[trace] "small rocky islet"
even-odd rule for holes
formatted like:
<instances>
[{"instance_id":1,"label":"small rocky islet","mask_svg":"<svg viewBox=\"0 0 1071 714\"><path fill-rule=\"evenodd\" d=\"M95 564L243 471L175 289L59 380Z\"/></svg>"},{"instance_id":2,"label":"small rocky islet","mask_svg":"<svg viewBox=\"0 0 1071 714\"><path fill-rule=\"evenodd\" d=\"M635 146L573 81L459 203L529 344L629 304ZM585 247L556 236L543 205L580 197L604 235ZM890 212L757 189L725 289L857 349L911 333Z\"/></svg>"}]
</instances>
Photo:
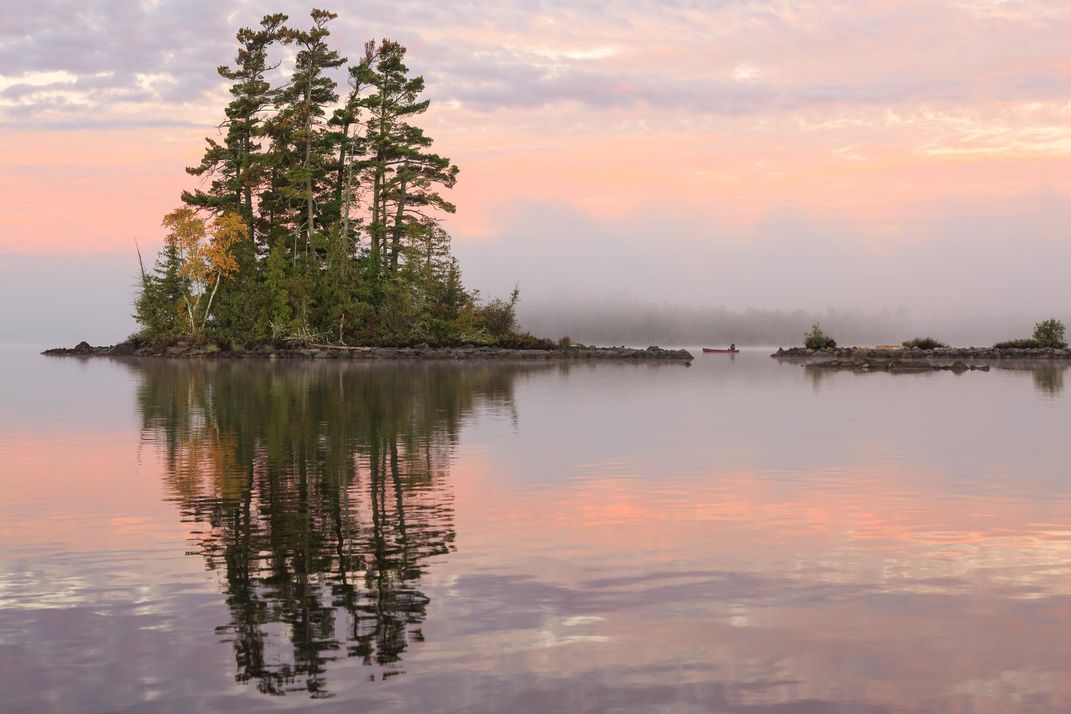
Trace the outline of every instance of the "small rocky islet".
<instances>
[{"instance_id":1,"label":"small rocky islet","mask_svg":"<svg viewBox=\"0 0 1071 714\"><path fill-rule=\"evenodd\" d=\"M1064 360L1071 360L1071 350L1064 348L997 348L951 347L930 349L910 348L883 349L862 347L819 349L810 349L803 347L780 348L770 357L798 364L814 369L828 370L908 372L945 371L959 372L974 371L989 371L991 363L1005 364L1011 361L1034 362Z\"/></svg>"}]
</instances>

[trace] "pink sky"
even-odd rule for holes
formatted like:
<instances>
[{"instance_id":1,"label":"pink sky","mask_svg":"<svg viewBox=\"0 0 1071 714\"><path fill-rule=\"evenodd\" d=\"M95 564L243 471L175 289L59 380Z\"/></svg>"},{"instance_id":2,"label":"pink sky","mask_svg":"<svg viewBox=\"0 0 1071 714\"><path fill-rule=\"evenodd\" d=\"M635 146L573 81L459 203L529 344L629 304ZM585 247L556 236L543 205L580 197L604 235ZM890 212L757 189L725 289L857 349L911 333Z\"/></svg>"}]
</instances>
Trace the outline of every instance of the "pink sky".
<instances>
[{"instance_id":1,"label":"pink sky","mask_svg":"<svg viewBox=\"0 0 1071 714\"><path fill-rule=\"evenodd\" d=\"M973 292L1016 274L1031 273L1039 283L1066 282L1071 188L1071 4L1038 0L884 0L652 2L615 3L476 3L372 2L338 9L334 38L343 52L354 53L368 36L391 36L410 47L410 67L426 76L433 105L424 126L463 171L453 197L460 210L447 222L471 283L498 293L521 281L523 294L538 301L583 294L578 283L601 295L620 282L651 280L649 300L737 307L923 306L947 298L949 285ZM241 2L52 2L16 9L0 22L0 214L0 262L97 254L132 255L133 244L158 245L160 218L194 182L182 170L199 157L204 136L214 134L227 96L213 69L233 57L233 32L269 8ZM791 264L813 260L816 282L831 282L877 260L891 273L844 285L848 293L877 289L883 297L859 301L798 286L769 295L767 266L782 259ZM915 278L920 299L896 294L900 274L934 261ZM1022 308L1049 305L1068 311L1067 292L1043 292ZM283 1L277 5L299 23L309 8ZM598 255L611 260L613 283L595 273ZM577 261L562 266L558 242L577 248ZM712 269L684 276L680 266L711 265ZM725 294L709 295L711 280L727 285ZM969 270L958 263L965 245L971 250Z\"/></svg>"}]
</instances>

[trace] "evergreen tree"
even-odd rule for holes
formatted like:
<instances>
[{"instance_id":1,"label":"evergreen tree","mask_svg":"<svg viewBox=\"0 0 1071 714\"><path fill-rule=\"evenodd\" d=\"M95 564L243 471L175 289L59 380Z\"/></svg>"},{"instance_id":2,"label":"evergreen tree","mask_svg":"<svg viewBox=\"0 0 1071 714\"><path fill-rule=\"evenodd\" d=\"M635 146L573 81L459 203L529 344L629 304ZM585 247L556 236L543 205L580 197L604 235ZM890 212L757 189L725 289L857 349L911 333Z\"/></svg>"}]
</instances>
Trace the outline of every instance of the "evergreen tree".
<instances>
[{"instance_id":1,"label":"evergreen tree","mask_svg":"<svg viewBox=\"0 0 1071 714\"><path fill-rule=\"evenodd\" d=\"M317 296L317 303L320 308L317 322L324 327L324 331L340 343L346 344L347 340L360 336L371 309L364 291L357 262L354 258L352 239L343 233L340 224L335 224L328 235L328 248L325 267L320 278L320 285Z\"/></svg>"},{"instance_id":2,"label":"evergreen tree","mask_svg":"<svg viewBox=\"0 0 1071 714\"><path fill-rule=\"evenodd\" d=\"M268 334L273 340L291 329L292 314L288 286L288 262L284 245L280 241L272 247L265 262L264 277L265 291L269 297L266 313L262 317L259 324L259 331Z\"/></svg>"},{"instance_id":3,"label":"evergreen tree","mask_svg":"<svg viewBox=\"0 0 1071 714\"><path fill-rule=\"evenodd\" d=\"M151 333L158 336L169 336L175 334L179 327L179 314L178 307L187 287L186 280L180 275L181 261L178 249L175 244L167 242L157 259L153 272L148 273L141 269L141 288L135 303L135 319Z\"/></svg>"},{"instance_id":4,"label":"evergreen tree","mask_svg":"<svg viewBox=\"0 0 1071 714\"><path fill-rule=\"evenodd\" d=\"M337 147L338 157L335 167L334 192L330 215L342 223L344 233L350 233L350 215L354 201L354 194L356 190L353 157L362 155L366 148L362 128L361 115L366 103L364 92L369 88L367 68L374 60L376 49L374 40L364 44L364 53L359 63L348 68L348 79L350 90L343 103L334 113L329 123L331 130L330 138Z\"/></svg>"},{"instance_id":5,"label":"evergreen tree","mask_svg":"<svg viewBox=\"0 0 1071 714\"><path fill-rule=\"evenodd\" d=\"M367 154L359 163L371 188L369 229L371 259L391 273L397 271L405 238L419 233L418 226L436 222L440 212L453 213L456 208L438 193L439 186L449 188L456 183L458 168L447 158L428 151L433 141L411 120L428 109L429 100L419 98L425 87L423 77L409 77L408 67L404 64L405 48L396 42L383 40L374 55L374 61L358 66L358 78L374 88L363 104L368 110L365 138Z\"/></svg>"},{"instance_id":6,"label":"evergreen tree","mask_svg":"<svg viewBox=\"0 0 1071 714\"><path fill-rule=\"evenodd\" d=\"M456 209L440 192L455 185L458 169L448 158L432 151L432 141L415 122L429 107L423 78L410 76L404 47L394 41L367 42L353 66L328 44L333 13L313 9L309 29L292 29L283 14L265 15L257 27L240 29L234 65L217 68L231 88L221 140L208 139L200 164L186 170L208 182L181 195L185 206L164 218L170 235L152 273L143 273L135 309L145 337L164 341L178 335L240 343L264 341L413 342L491 342L511 336L516 297L479 306L476 294L466 291L440 219ZM295 48L293 72L277 87L271 82L282 60L272 54L285 46ZM345 66L349 89L340 102L334 75Z\"/></svg>"},{"instance_id":7,"label":"evergreen tree","mask_svg":"<svg viewBox=\"0 0 1071 714\"><path fill-rule=\"evenodd\" d=\"M336 83L327 72L345 64L346 59L327 45L330 33L326 25L338 15L319 9L311 11L312 27L305 31L289 29L284 32L285 41L298 47L294 72L289 83L279 94L278 124L288 129L288 136L278 137L293 146L295 160L286 165L283 177L284 192L294 213L293 224L303 234L306 254L311 250L313 233L325 223L317 218L323 215L331 165L331 142L324 126L325 108L337 102Z\"/></svg>"},{"instance_id":8,"label":"evergreen tree","mask_svg":"<svg viewBox=\"0 0 1071 714\"><path fill-rule=\"evenodd\" d=\"M278 65L269 65L268 48L280 38L286 15L274 14L263 17L259 29L242 28L237 34L239 48L234 69L223 64L217 68L218 75L232 82L230 92L233 98L225 109L226 119L222 126L227 127L223 144L206 137L207 147L199 165L186 170L192 175L213 177L208 191L199 190L183 192L183 201L192 207L206 208L214 212L235 211L246 223L248 240L251 245L255 238L255 190L261 183L265 167L259 141L263 134L263 112L271 105L275 92L266 79L266 74Z\"/></svg>"}]
</instances>

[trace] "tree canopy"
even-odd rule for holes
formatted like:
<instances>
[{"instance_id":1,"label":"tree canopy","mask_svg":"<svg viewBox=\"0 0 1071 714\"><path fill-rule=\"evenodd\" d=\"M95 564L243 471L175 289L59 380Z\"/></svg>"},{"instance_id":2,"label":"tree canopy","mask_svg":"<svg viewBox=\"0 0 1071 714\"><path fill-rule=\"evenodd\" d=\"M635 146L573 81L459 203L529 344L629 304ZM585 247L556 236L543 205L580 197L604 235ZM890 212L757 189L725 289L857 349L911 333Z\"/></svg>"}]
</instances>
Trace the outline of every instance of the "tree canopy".
<instances>
[{"instance_id":1,"label":"tree canopy","mask_svg":"<svg viewBox=\"0 0 1071 714\"><path fill-rule=\"evenodd\" d=\"M144 340L161 343L183 339L206 340L228 345L295 342L333 342L345 344L525 344L539 341L515 331L515 296L483 303L476 292L465 289L442 219L456 209L443 193L455 185L460 169L447 157L433 150L433 141L416 122L429 108L423 77L412 75L406 64L406 48L390 39L364 41L355 60L345 57L331 45L333 12L314 9L305 27L294 26L285 14L267 14L257 27L239 29L234 64L217 67L219 76L231 86L218 137L207 137L203 156L186 172L200 179L200 186L181 195L182 205L163 218L168 237L152 271L143 267L136 312Z\"/></svg>"}]
</instances>

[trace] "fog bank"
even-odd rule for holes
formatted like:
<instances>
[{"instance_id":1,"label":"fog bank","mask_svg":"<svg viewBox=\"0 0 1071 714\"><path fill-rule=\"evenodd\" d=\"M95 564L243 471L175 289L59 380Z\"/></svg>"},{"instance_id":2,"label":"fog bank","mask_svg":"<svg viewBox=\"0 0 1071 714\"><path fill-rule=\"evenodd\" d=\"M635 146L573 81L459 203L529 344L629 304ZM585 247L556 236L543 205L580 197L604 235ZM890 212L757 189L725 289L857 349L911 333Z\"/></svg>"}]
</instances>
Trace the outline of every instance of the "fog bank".
<instances>
[{"instance_id":1,"label":"fog bank","mask_svg":"<svg viewBox=\"0 0 1071 714\"><path fill-rule=\"evenodd\" d=\"M556 338L563 336L585 343L643 345L653 344L726 346L734 342L738 345L789 346L802 344L803 335L817 321L825 332L844 345L898 344L913 337L928 336L959 346L984 346L1006 339L1031 336L1034 323L1053 315L1003 314L944 314L940 312L914 313L906 308L871 311L830 308L822 311L750 309L736 311L725 308L630 302L605 302L584 304L522 301L518 309L520 325L534 334ZM1055 315L1071 324L1071 315Z\"/></svg>"},{"instance_id":2,"label":"fog bank","mask_svg":"<svg viewBox=\"0 0 1071 714\"><path fill-rule=\"evenodd\" d=\"M976 309L937 300L924 307L850 307L841 302L824 309L796 309L807 304L787 297L773 307L742 307L702 303L699 299L674 301L654 299L642 285L632 290L636 297L613 294L603 298L557 290L524 289L533 282L531 272L523 282L518 312L521 326L537 335L555 338L567 336L584 343L646 345L784 345L801 344L803 335L816 320L841 344L892 344L918 336L929 336L958 345L988 345L1000 340L1030 336L1035 322L1055 316L1071 326L1071 307L1067 300L1038 299L1038 290L1012 290L1029 295L1028 301L1049 304L1049 308L1022 304L993 307L1009 289L1004 287L987 293ZM0 254L0 301L9 308L0 324L0 342L30 342L48 346L71 345L83 339L95 344L109 344L123 339L138 329L131 316L137 283L136 253L129 251L90 255L51 256L45 259ZM593 292L607 283L606 276L593 274ZM484 290L486 298L507 294L506 283L498 290ZM498 269L498 274L516 274L515 263Z\"/></svg>"}]
</instances>

